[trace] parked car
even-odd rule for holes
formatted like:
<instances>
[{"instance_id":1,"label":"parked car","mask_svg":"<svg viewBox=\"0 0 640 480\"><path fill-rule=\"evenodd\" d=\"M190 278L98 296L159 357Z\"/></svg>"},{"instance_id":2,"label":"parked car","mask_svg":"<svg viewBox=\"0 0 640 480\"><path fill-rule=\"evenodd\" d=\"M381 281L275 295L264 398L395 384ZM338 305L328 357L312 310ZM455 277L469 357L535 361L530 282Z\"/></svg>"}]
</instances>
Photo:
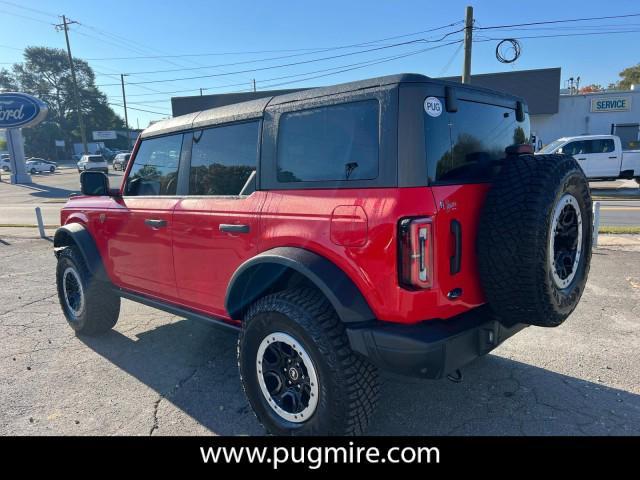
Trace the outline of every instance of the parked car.
<instances>
[{"instance_id":1,"label":"parked car","mask_svg":"<svg viewBox=\"0 0 640 480\"><path fill-rule=\"evenodd\" d=\"M37 157L31 157L26 160L27 161L38 161L52 165L55 167L57 167L57 163L53 161Z\"/></svg>"},{"instance_id":2,"label":"parked car","mask_svg":"<svg viewBox=\"0 0 640 480\"><path fill-rule=\"evenodd\" d=\"M46 172L54 173L56 166L37 158L31 158L25 162L26 171L32 174Z\"/></svg>"},{"instance_id":3,"label":"parked car","mask_svg":"<svg viewBox=\"0 0 640 480\"><path fill-rule=\"evenodd\" d=\"M5 172L10 172L11 170L10 157L7 153L6 155L2 155L0 158L0 168Z\"/></svg>"},{"instance_id":4,"label":"parked car","mask_svg":"<svg viewBox=\"0 0 640 480\"><path fill-rule=\"evenodd\" d=\"M81 172L91 170L103 171L106 175L108 172L108 165L106 159L101 155L83 155L80 160L77 164L78 171Z\"/></svg>"},{"instance_id":5,"label":"parked car","mask_svg":"<svg viewBox=\"0 0 640 480\"><path fill-rule=\"evenodd\" d=\"M111 190L107 176L89 171L81 174L82 195L71 197L61 212L61 225L54 237L58 296L68 324L79 334L93 335L108 331L117 323L122 297L190 318L239 331L237 354L241 380L250 405L269 433L291 435L363 433L374 412L379 368L424 379L461 378L459 369L530 325L552 328L563 323L579 302L589 272L592 236L592 209L588 183L576 160L566 155L534 155L530 144L511 145L515 138L526 143L531 133L526 103L515 96L409 73L275 96L155 123L139 136L127 175L118 190Z\"/></svg>"},{"instance_id":6,"label":"parked car","mask_svg":"<svg viewBox=\"0 0 640 480\"><path fill-rule=\"evenodd\" d=\"M635 179L640 184L640 150L629 150L623 151L620 138L614 135L581 135L583 136L564 137L554 141L540 150L539 154L547 154L560 153L572 156L577 160L587 177L591 180Z\"/></svg>"},{"instance_id":7,"label":"parked car","mask_svg":"<svg viewBox=\"0 0 640 480\"><path fill-rule=\"evenodd\" d=\"M118 153L114 158L112 165L114 170L120 170L124 171L127 167L129 159L130 159L131 153Z\"/></svg>"}]
</instances>

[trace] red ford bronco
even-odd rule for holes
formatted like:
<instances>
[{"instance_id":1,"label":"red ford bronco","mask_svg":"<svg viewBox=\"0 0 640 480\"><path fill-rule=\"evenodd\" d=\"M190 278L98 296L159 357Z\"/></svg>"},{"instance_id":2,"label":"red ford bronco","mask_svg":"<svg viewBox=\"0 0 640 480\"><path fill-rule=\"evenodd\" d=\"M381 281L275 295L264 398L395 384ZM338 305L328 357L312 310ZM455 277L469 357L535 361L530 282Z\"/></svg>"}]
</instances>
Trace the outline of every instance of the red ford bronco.
<instances>
[{"instance_id":1,"label":"red ford bronco","mask_svg":"<svg viewBox=\"0 0 640 480\"><path fill-rule=\"evenodd\" d=\"M113 328L118 318L121 297L192 319L199 319L239 331L238 363L244 391L260 422L273 434L351 434L364 432L376 404L378 367L430 380L455 375L463 365L488 352L529 324L548 328L561 324L578 304L587 279L592 246L592 206L587 180L574 158L563 155L531 155L527 106L521 99L480 88L434 80L421 75L403 74L286 94L190 114L154 124L139 136L120 187L111 190L103 173L87 171L81 175L82 195L72 197L61 212L61 225L54 239L59 299L67 321L78 334L99 334Z\"/></svg>"}]
</instances>

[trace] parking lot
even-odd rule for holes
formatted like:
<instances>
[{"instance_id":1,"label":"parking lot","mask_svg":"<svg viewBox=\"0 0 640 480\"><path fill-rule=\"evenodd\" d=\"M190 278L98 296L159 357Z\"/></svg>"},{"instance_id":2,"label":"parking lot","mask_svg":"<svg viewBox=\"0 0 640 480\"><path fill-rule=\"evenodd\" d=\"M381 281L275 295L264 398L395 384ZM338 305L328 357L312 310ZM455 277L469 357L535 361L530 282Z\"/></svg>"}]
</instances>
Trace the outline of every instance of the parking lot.
<instances>
[{"instance_id":1,"label":"parking lot","mask_svg":"<svg viewBox=\"0 0 640 480\"><path fill-rule=\"evenodd\" d=\"M22 228L0 230L0 351L0 434L100 434L169 435L178 434L259 435L263 433L243 395L237 371L235 335L125 301L115 330L99 338L77 338L66 324L58 304L54 280L55 262L50 241L34 238ZM639 246L607 246L594 252L591 274L582 302L567 322L557 329L528 328L488 355L464 369L464 382L428 381L384 375L380 403L369 432L376 435L503 435L572 434L601 435L640 434L640 250Z\"/></svg>"}]
</instances>

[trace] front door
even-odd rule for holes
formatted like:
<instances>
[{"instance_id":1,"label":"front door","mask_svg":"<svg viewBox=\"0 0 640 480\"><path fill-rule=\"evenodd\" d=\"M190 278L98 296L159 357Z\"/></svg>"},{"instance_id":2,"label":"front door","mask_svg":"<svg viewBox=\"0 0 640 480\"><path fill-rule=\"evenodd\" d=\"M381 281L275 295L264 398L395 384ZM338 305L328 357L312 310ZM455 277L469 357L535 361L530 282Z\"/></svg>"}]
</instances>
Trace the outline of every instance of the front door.
<instances>
[{"instance_id":1,"label":"front door","mask_svg":"<svg viewBox=\"0 0 640 480\"><path fill-rule=\"evenodd\" d=\"M142 140L127 179L123 197L115 200L113 208L103 217L107 250L108 268L116 284L121 287L158 298L173 301L177 300L177 293L172 254L172 219L173 211L178 201L177 195L178 169L182 147L182 134L171 135Z\"/></svg>"},{"instance_id":2,"label":"front door","mask_svg":"<svg viewBox=\"0 0 640 480\"><path fill-rule=\"evenodd\" d=\"M178 294L182 305L220 317L227 318L224 302L227 287L233 274L242 263L258 253L259 217L265 196L264 192L255 191L255 175L259 150L260 122L256 121L227 124L194 132L189 172L188 195L179 200L173 212L173 254Z\"/></svg>"}]
</instances>

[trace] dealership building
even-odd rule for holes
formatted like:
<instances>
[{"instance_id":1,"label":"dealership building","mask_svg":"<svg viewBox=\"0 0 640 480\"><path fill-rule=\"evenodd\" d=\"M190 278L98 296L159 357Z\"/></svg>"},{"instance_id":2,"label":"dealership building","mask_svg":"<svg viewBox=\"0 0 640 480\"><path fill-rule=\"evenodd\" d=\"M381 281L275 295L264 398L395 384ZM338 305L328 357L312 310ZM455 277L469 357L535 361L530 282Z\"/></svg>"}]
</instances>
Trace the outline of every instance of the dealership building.
<instances>
[{"instance_id":1,"label":"dealership building","mask_svg":"<svg viewBox=\"0 0 640 480\"><path fill-rule=\"evenodd\" d=\"M520 96L526 100L529 108L532 135L535 136L538 148L560 137L587 134L615 134L621 137L623 144L628 148L640 148L638 144L640 132L640 87L627 91L610 91L587 94L565 94L560 90L562 78L560 67L473 75L471 84ZM263 97L292 92L298 90L275 90L172 98L172 111L175 116ZM446 77L445 80L460 82L460 77Z\"/></svg>"}]
</instances>

